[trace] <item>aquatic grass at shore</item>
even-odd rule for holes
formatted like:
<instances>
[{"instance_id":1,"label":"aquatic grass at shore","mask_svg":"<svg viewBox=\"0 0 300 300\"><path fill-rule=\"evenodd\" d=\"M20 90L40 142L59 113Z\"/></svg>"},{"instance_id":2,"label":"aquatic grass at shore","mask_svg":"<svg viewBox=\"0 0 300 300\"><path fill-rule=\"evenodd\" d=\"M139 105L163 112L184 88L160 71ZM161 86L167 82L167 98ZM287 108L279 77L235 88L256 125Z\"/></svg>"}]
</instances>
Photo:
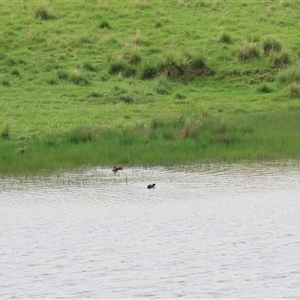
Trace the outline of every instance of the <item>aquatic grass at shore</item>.
<instances>
[{"instance_id":1,"label":"aquatic grass at shore","mask_svg":"<svg viewBox=\"0 0 300 300\"><path fill-rule=\"evenodd\" d=\"M16 141L1 139L0 148L1 152L0 157L2 163L0 167L0 173L25 173L37 173L78 168L84 166L106 166L111 167L117 163L126 166L145 165L172 165L204 161L226 161L276 159L299 156L300 142L299 136L300 126L298 120L300 114L296 111L281 113L267 113L224 116L216 118L202 116L192 119L182 116L168 121L157 119L147 126L142 123L129 128L118 129L96 128L79 128L63 136L52 136L24 141ZM17 148L26 146L26 152L22 154L18 153Z\"/></svg>"}]
</instances>

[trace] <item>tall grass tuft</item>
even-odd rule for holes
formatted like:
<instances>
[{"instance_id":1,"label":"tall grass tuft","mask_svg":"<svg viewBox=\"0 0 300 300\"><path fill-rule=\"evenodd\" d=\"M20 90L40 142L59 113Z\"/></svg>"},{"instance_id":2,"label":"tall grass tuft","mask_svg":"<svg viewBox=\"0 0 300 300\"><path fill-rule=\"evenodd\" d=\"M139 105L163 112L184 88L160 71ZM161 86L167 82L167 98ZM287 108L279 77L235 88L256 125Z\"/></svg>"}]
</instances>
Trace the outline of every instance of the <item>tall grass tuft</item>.
<instances>
[{"instance_id":1,"label":"tall grass tuft","mask_svg":"<svg viewBox=\"0 0 300 300\"><path fill-rule=\"evenodd\" d=\"M48 84L51 85L57 85L58 83L58 81L54 78L51 78L47 79Z\"/></svg>"},{"instance_id":2,"label":"tall grass tuft","mask_svg":"<svg viewBox=\"0 0 300 300\"><path fill-rule=\"evenodd\" d=\"M135 68L130 65L129 65L123 60L115 60L110 62L108 73L112 75L120 75L124 77L128 77L135 76L137 72Z\"/></svg>"},{"instance_id":3,"label":"tall grass tuft","mask_svg":"<svg viewBox=\"0 0 300 300\"><path fill-rule=\"evenodd\" d=\"M140 68L140 78L143 80L147 80L152 79L158 76L159 74L159 68L157 64L153 62L145 62Z\"/></svg>"},{"instance_id":4,"label":"tall grass tuft","mask_svg":"<svg viewBox=\"0 0 300 300\"><path fill-rule=\"evenodd\" d=\"M259 85L257 89L259 93L270 93L274 90L270 87L270 85L266 83L261 83L263 84Z\"/></svg>"},{"instance_id":5,"label":"tall grass tuft","mask_svg":"<svg viewBox=\"0 0 300 300\"><path fill-rule=\"evenodd\" d=\"M230 34L226 33L222 33L220 37L219 38L219 42L227 44L232 44L233 42L233 40Z\"/></svg>"},{"instance_id":6,"label":"tall grass tuft","mask_svg":"<svg viewBox=\"0 0 300 300\"><path fill-rule=\"evenodd\" d=\"M184 127L181 132L181 138L185 139L188 138L195 138L198 134L199 136L199 132L196 131L199 129L199 128L197 124L196 123L192 124L194 123L190 124L189 124L185 126Z\"/></svg>"},{"instance_id":7,"label":"tall grass tuft","mask_svg":"<svg viewBox=\"0 0 300 300\"><path fill-rule=\"evenodd\" d=\"M126 63L123 61L112 61L109 66L109 74L114 75L118 74L122 74L122 73L126 68Z\"/></svg>"},{"instance_id":8,"label":"tall grass tuft","mask_svg":"<svg viewBox=\"0 0 300 300\"><path fill-rule=\"evenodd\" d=\"M158 58L151 59L147 61L143 61L141 65L142 57L135 47L130 47L123 50L123 53L109 58L110 65L109 66L108 73L112 75L120 75L125 77L129 77L138 75L138 78L145 80L150 80L162 75L172 79L180 79L190 77L195 75L199 76L211 72L210 68L207 65L203 56L201 55L192 56L188 54L169 50Z\"/></svg>"},{"instance_id":9,"label":"tall grass tuft","mask_svg":"<svg viewBox=\"0 0 300 300\"><path fill-rule=\"evenodd\" d=\"M18 77L20 76L20 72L17 68L13 68L11 72L11 75Z\"/></svg>"},{"instance_id":10,"label":"tall grass tuft","mask_svg":"<svg viewBox=\"0 0 300 300\"><path fill-rule=\"evenodd\" d=\"M107 20L102 20L99 25L99 27L102 29L106 29L104 28L108 29L111 29L111 26Z\"/></svg>"},{"instance_id":11,"label":"tall grass tuft","mask_svg":"<svg viewBox=\"0 0 300 300\"><path fill-rule=\"evenodd\" d=\"M7 79L3 79L2 81L2 85L6 87L9 87L10 85L10 81Z\"/></svg>"},{"instance_id":12,"label":"tall grass tuft","mask_svg":"<svg viewBox=\"0 0 300 300\"><path fill-rule=\"evenodd\" d=\"M7 122L1 132L1 135L0 135L2 139L4 139L9 140L10 138L10 126Z\"/></svg>"},{"instance_id":13,"label":"tall grass tuft","mask_svg":"<svg viewBox=\"0 0 300 300\"><path fill-rule=\"evenodd\" d=\"M85 62L83 65L83 69L91 72L96 72L97 70L97 68L95 66L88 62Z\"/></svg>"},{"instance_id":14,"label":"tall grass tuft","mask_svg":"<svg viewBox=\"0 0 300 300\"><path fill-rule=\"evenodd\" d=\"M277 53L281 51L282 47L281 43L272 37L267 37L267 38L263 40L262 45L263 51L266 56L273 52L277 52Z\"/></svg>"},{"instance_id":15,"label":"tall grass tuft","mask_svg":"<svg viewBox=\"0 0 300 300\"><path fill-rule=\"evenodd\" d=\"M300 67L298 66L296 66L283 71L284 72L279 73L277 79L280 84L285 84L294 82L299 83L300 83Z\"/></svg>"},{"instance_id":16,"label":"tall grass tuft","mask_svg":"<svg viewBox=\"0 0 300 300\"><path fill-rule=\"evenodd\" d=\"M300 97L300 84L297 82L292 82L290 85L290 90L289 94L290 98L295 98L299 99Z\"/></svg>"},{"instance_id":17,"label":"tall grass tuft","mask_svg":"<svg viewBox=\"0 0 300 300\"><path fill-rule=\"evenodd\" d=\"M132 64L139 64L142 60L141 55L137 53L131 53L131 54L128 59L129 63Z\"/></svg>"},{"instance_id":18,"label":"tall grass tuft","mask_svg":"<svg viewBox=\"0 0 300 300\"><path fill-rule=\"evenodd\" d=\"M131 94L130 93L127 93L125 94L120 95L119 100L125 103L129 103L128 104L136 102L136 98Z\"/></svg>"},{"instance_id":19,"label":"tall grass tuft","mask_svg":"<svg viewBox=\"0 0 300 300\"><path fill-rule=\"evenodd\" d=\"M122 55L122 59L127 62L131 65L135 65L139 64L142 60L142 56L141 55L135 47L130 47L125 49L123 54Z\"/></svg>"},{"instance_id":20,"label":"tall grass tuft","mask_svg":"<svg viewBox=\"0 0 300 300\"><path fill-rule=\"evenodd\" d=\"M60 80L65 80L65 81L69 79L69 74L68 72L63 70L59 70L57 75Z\"/></svg>"},{"instance_id":21,"label":"tall grass tuft","mask_svg":"<svg viewBox=\"0 0 300 300\"><path fill-rule=\"evenodd\" d=\"M157 94L163 95L167 95L170 94L172 89L170 84L169 83L166 79L165 77L161 77L157 80L157 84L156 89Z\"/></svg>"},{"instance_id":22,"label":"tall grass tuft","mask_svg":"<svg viewBox=\"0 0 300 300\"><path fill-rule=\"evenodd\" d=\"M76 85L82 85L80 86L88 85L89 83L89 81L85 75L81 73L82 72L78 69L76 69L71 72L68 78L70 82Z\"/></svg>"},{"instance_id":23,"label":"tall grass tuft","mask_svg":"<svg viewBox=\"0 0 300 300\"><path fill-rule=\"evenodd\" d=\"M54 19L54 16L50 8L45 4L40 4L36 7L35 11L35 15L36 19L43 20L47 20Z\"/></svg>"},{"instance_id":24,"label":"tall grass tuft","mask_svg":"<svg viewBox=\"0 0 300 300\"><path fill-rule=\"evenodd\" d=\"M257 43L245 43L243 46L238 49L238 59L241 61L248 61L256 59L259 59L261 56L261 50L258 45Z\"/></svg>"},{"instance_id":25,"label":"tall grass tuft","mask_svg":"<svg viewBox=\"0 0 300 300\"><path fill-rule=\"evenodd\" d=\"M196 56L191 58L191 66L194 70L203 71L210 70L210 69L207 65L205 59L202 55L196 55Z\"/></svg>"},{"instance_id":26,"label":"tall grass tuft","mask_svg":"<svg viewBox=\"0 0 300 300\"><path fill-rule=\"evenodd\" d=\"M68 142L69 142L73 144L85 143L93 140L93 133L91 129L87 127L81 127L73 130L69 133L68 134L66 138Z\"/></svg>"},{"instance_id":27,"label":"tall grass tuft","mask_svg":"<svg viewBox=\"0 0 300 300\"><path fill-rule=\"evenodd\" d=\"M273 66L278 67L278 68L283 67L291 63L291 59L289 53L285 51L284 52L278 53L271 53L270 57L271 63Z\"/></svg>"},{"instance_id":28,"label":"tall grass tuft","mask_svg":"<svg viewBox=\"0 0 300 300\"><path fill-rule=\"evenodd\" d=\"M190 61L188 57L175 52L169 51L169 52L165 54L162 58L159 63L159 69L167 76L173 78L175 78L183 75L190 65Z\"/></svg>"},{"instance_id":29,"label":"tall grass tuft","mask_svg":"<svg viewBox=\"0 0 300 300\"><path fill-rule=\"evenodd\" d=\"M146 9L150 7L149 2L148 0L135 0L134 4L134 8L139 9Z\"/></svg>"}]
</instances>

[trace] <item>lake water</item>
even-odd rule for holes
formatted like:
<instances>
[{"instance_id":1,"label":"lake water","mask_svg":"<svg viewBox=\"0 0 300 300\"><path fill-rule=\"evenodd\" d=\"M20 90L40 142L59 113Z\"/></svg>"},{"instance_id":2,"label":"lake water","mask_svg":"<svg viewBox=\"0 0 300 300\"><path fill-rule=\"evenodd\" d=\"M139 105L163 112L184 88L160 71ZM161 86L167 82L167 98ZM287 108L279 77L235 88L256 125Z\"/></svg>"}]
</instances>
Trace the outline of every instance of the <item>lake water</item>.
<instances>
[{"instance_id":1,"label":"lake water","mask_svg":"<svg viewBox=\"0 0 300 300\"><path fill-rule=\"evenodd\" d=\"M0 178L0 298L157 298L278 298L300 299L300 166L295 163L273 163L236 165L202 165L172 168L129 168L114 176L110 169L97 168L74 173L63 173L45 177L19 178ZM150 191L146 188L149 183L156 183L156 188Z\"/></svg>"}]
</instances>

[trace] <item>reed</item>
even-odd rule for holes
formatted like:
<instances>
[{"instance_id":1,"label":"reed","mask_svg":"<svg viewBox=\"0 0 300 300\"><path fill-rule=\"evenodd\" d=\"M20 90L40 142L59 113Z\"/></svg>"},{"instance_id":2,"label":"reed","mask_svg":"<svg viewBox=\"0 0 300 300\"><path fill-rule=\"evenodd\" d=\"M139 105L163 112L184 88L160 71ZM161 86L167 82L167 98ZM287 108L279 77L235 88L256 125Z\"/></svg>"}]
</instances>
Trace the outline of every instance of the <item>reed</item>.
<instances>
[{"instance_id":1,"label":"reed","mask_svg":"<svg viewBox=\"0 0 300 300\"><path fill-rule=\"evenodd\" d=\"M54 136L35 140L31 140L27 143L8 140L3 140L0 145L1 151L1 160L0 173L33 173L78 168L82 166L94 166L98 165L109 166L119 164L131 166L138 165L182 164L183 163L203 160L210 161L234 161L244 159L250 160L269 159L275 159L291 157L298 157L298 150L300 146L300 142L297 138L300 127L298 120L299 114L296 110L283 113L254 113L231 116L215 117L204 116L190 120L184 116L170 120L155 119L150 125L140 124L124 129L110 129L100 128L94 129L80 128L62 136ZM26 146L26 152L21 155L17 153L17 148Z\"/></svg>"}]
</instances>

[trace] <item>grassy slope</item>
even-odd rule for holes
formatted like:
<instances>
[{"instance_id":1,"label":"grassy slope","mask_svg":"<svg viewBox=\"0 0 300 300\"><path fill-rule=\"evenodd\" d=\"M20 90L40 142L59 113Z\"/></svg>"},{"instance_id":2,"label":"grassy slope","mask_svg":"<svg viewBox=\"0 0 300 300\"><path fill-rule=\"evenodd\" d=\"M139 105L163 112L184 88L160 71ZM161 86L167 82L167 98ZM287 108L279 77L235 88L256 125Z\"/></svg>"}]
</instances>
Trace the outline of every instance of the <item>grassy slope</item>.
<instances>
[{"instance_id":1,"label":"grassy slope","mask_svg":"<svg viewBox=\"0 0 300 300\"><path fill-rule=\"evenodd\" d=\"M235 126L240 126L247 119L252 132L260 123L261 127L269 126L267 132L261 132L261 136L268 133L268 138L278 132L295 132L291 139L297 138L300 102L298 92L299 55L300 41L298 37L300 23L297 3L286 1L170 1L148 1L144 0L126 1L54 1L8 1L0 3L0 16L2 25L0 31L0 126L10 125L10 138L18 144L26 144L31 138L65 133L76 127L85 126L121 129L142 123L149 124L155 119L174 119L183 114L186 118L195 120L204 116L229 119ZM209 75L170 79L165 73L151 80L140 80L142 72L148 65L152 66L164 62L170 57L184 64L186 58L203 56L207 65L214 72ZM281 44L281 51L265 55L261 53L259 59L239 60L242 47L253 45L262 52L264 40L269 38ZM137 73L131 77L108 73L113 62L125 63L134 55L142 60L132 66ZM291 68L297 73L293 78L281 85L278 80ZM288 55L290 64L274 64L274 59L283 53ZM219 41L222 36L229 36L230 42ZM48 18L37 17L38 12L44 12ZM256 112L267 113L265 117L256 116ZM268 93L259 91L263 87L267 87ZM279 125L272 132L274 121ZM270 122L255 121L261 118ZM290 97L291 91L295 91L294 96ZM284 110L281 120L277 119ZM274 140L274 144L278 142L278 136Z\"/></svg>"}]
</instances>

